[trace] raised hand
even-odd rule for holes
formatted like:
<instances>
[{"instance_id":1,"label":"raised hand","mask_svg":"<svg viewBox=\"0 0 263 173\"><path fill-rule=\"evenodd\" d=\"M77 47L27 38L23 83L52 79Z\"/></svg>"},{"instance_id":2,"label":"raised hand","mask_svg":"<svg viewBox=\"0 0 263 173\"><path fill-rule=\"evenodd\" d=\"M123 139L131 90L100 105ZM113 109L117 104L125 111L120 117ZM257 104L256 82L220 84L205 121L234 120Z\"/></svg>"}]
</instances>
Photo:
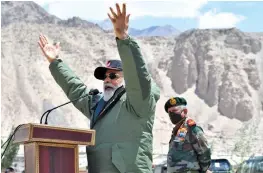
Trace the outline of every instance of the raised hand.
<instances>
[{"instance_id":1,"label":"raised hand","mask_svg":"<svg viewBox=\"0 0 263 173\"><path fill-rule=\"evenodd\" d=\"M59 42L54 45L55 44L50 44L48 41L48 40L45 36L41 34L39 37L39 41L38 43L44 55L50 63L56 59L58 57L60 49Z\"/></svg>"},{"instance_id":2,"label":"raised hand","mask_svg":"<svg viewBox=\"0 0 263 173\"><path fill-rule=\"evenodd\" d=\"M126 4L123 4L122 10L121 12L120 7L118 3L116 4L117 14L114 11L110 6L110 9L112 16L108 13L108 15L114 27L114 31L117 38L118 37L120 39L124 39L128 36L128 32L129 20L130 15L129 13L126 17Z\"/></svg>"}]
</instances>

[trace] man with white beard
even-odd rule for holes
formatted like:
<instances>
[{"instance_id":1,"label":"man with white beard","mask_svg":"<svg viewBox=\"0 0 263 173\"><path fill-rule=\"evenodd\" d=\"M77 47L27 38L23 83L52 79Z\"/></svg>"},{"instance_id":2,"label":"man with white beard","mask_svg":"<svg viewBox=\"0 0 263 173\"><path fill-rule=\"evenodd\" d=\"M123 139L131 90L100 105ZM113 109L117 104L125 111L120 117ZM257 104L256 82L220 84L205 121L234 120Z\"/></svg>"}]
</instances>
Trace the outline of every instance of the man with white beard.
<instances>
[{"instance_id":1,"label":"man with white beard","mask_svg":"<svg viewBox=\"0 0 263 173\"><path fill-rule=\"evenodd\" d=\"M160 91L153 80L147 68L139 46L134 39L128 35L129 15L126 15L126 5L124 4L121 12L120 6L116 4L117 13L110 7L111 15L108 15L113 25L116 38L117 46L121 61L117 60L111 60L107 62L105 67L99 67L95 69L94 76L98 79L104 81L104 94L94 94L74 73L61 59L57 59L59 50L59 44L50 44L45 36L40 35L39 45L44 55L50 63L49 67L52 75L57 83L63 90L69 99L72 100L83 97L72 104L81 111L86 117L90 119L90 128L96 129L95 146L87 146L88 172L93 173L152 173L152 145L153 139L152 130L154 121L156 104L160 96ZM89 95L86 97L82 96Z\"/></svg>"},{"instance_id":2,"label":"man with white beard","mask_svg":"<svg viewBox=\"0 0 263 173\"><path fill-rule=\"evenodd\" d=\"M103 90L104 89L103 97L98 103L96 107L95 114L95 118L103 108L104 106L108 101L114 94L117 89L123 86L124 86L125 82L124 83L123 73L122 64L120 60L110 60L106 62L106 67L97 67L94 72L94 75L97 79L105 81L104 82Z\"/></svg>"},{"instance_id":3,"label":"man with white beard","mask_svg":"<svg viewBox=\"0 0 263 173\"><path fill-rule=\"evenodd\" d=\"M104 80L104 88L103 86L104 92L104 100L107 101L113 96L116 89L124 85L124 82L122 69L122 65L120 60L110 60L106 62L106 67L99 67L95 69L94 75L97 79L102 80Z\"/></svg>"}]
</instances>

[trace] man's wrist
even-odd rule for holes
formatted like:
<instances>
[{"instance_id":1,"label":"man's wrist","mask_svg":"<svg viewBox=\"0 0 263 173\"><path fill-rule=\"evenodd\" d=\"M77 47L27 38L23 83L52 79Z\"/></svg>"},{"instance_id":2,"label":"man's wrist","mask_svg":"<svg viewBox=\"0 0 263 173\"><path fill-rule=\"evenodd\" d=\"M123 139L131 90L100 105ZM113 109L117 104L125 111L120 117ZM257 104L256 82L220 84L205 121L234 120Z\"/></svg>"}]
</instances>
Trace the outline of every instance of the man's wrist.
<instances>
[{"instance_id":1,"label":"man's wrist","mask_svg":"<svg viewBox=\"0 0 263 173\"><path fill-rule=\"evenodd\" d=\"M59 58L58 54L55 58L47 58L50 63L51 63L58 59Z\"/></svg>"},{"instance_id":2,"label":"man's wrist","mask_svg":"<svg viewBox=\"0 0 263 173\"><path fill-rule=\"evenodd\" d=\"M117 39L123 40L127 39L129 37L128 33L124 33L115 37L119 38Z\"/></svg>"},{"instance_id":3,"label":"man's wrist","mask_svg":"<svg viewBox=\"0 0 263 173\"><path fill-rule=\"evenodd\" d=\"M49 63L51 63L55 61L57 59L48 59Z\"/></svg>"}]
</instances>

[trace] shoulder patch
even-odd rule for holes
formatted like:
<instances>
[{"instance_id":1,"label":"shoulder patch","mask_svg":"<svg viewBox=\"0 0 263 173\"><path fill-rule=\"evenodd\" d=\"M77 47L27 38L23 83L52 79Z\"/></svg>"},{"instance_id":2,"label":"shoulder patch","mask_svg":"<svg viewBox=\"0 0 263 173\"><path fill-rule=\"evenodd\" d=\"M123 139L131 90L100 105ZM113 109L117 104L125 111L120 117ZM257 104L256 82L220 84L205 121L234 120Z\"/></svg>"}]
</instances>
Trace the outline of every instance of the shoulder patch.
<instances>
[{"instance_id":1,"label":"shoulder patch","mask_svg":"<svg viewBox=\"0 0 263 173\"><path fill-rule=\"evenodd\" d=\"M188 119L187 121L187 125L191 127L194 126L196 126L196 122L192 119Z\"/></svg>"}]
</instances>

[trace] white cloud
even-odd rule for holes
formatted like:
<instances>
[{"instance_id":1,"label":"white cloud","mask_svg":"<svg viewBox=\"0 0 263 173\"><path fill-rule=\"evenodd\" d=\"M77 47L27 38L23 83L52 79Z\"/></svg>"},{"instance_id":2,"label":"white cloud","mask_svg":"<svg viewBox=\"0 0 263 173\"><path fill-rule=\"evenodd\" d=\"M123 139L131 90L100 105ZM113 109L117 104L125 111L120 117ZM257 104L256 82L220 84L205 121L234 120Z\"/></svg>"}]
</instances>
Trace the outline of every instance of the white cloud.
<instances>
[{"instance_id":1,"label":"white cloud","mask_svg":"<svg viewBox=\"0 0 263 173\"><path fill-rule=\"evenodd\" d=\"M201 14L199 13L199 9L207 3L207 0L184 0L162 1L144 1L126 0L127 8L127 12L131 14L131 17L137 17L141 16L148 15L159 17L171 17L192 18L196 17ZM49 5L49 9L48 12L62 19L66 19L75 16L85 19L101 20L107 18L107 14L109 11L109 7L115 7L115 1L97 1L65 1L55 2L47 1ZM43 1L34 1L43 6ZM121 0L117 2L125 2Z\"/></svg>"},{"instance_id":2,"label":"white cloud","mask_svg":"<svg viewBox=\"0 0 263 173\"><path fill-rule=\"evenodd\" d=\"M221 12L217 13L216 9L214 9L212 10L207 12L200 16L199 17L199 27L200 29L215 28L229 28L234 27L241 21L246 19L246 17L227 12Z\"/></svg>"}]
</instances>

